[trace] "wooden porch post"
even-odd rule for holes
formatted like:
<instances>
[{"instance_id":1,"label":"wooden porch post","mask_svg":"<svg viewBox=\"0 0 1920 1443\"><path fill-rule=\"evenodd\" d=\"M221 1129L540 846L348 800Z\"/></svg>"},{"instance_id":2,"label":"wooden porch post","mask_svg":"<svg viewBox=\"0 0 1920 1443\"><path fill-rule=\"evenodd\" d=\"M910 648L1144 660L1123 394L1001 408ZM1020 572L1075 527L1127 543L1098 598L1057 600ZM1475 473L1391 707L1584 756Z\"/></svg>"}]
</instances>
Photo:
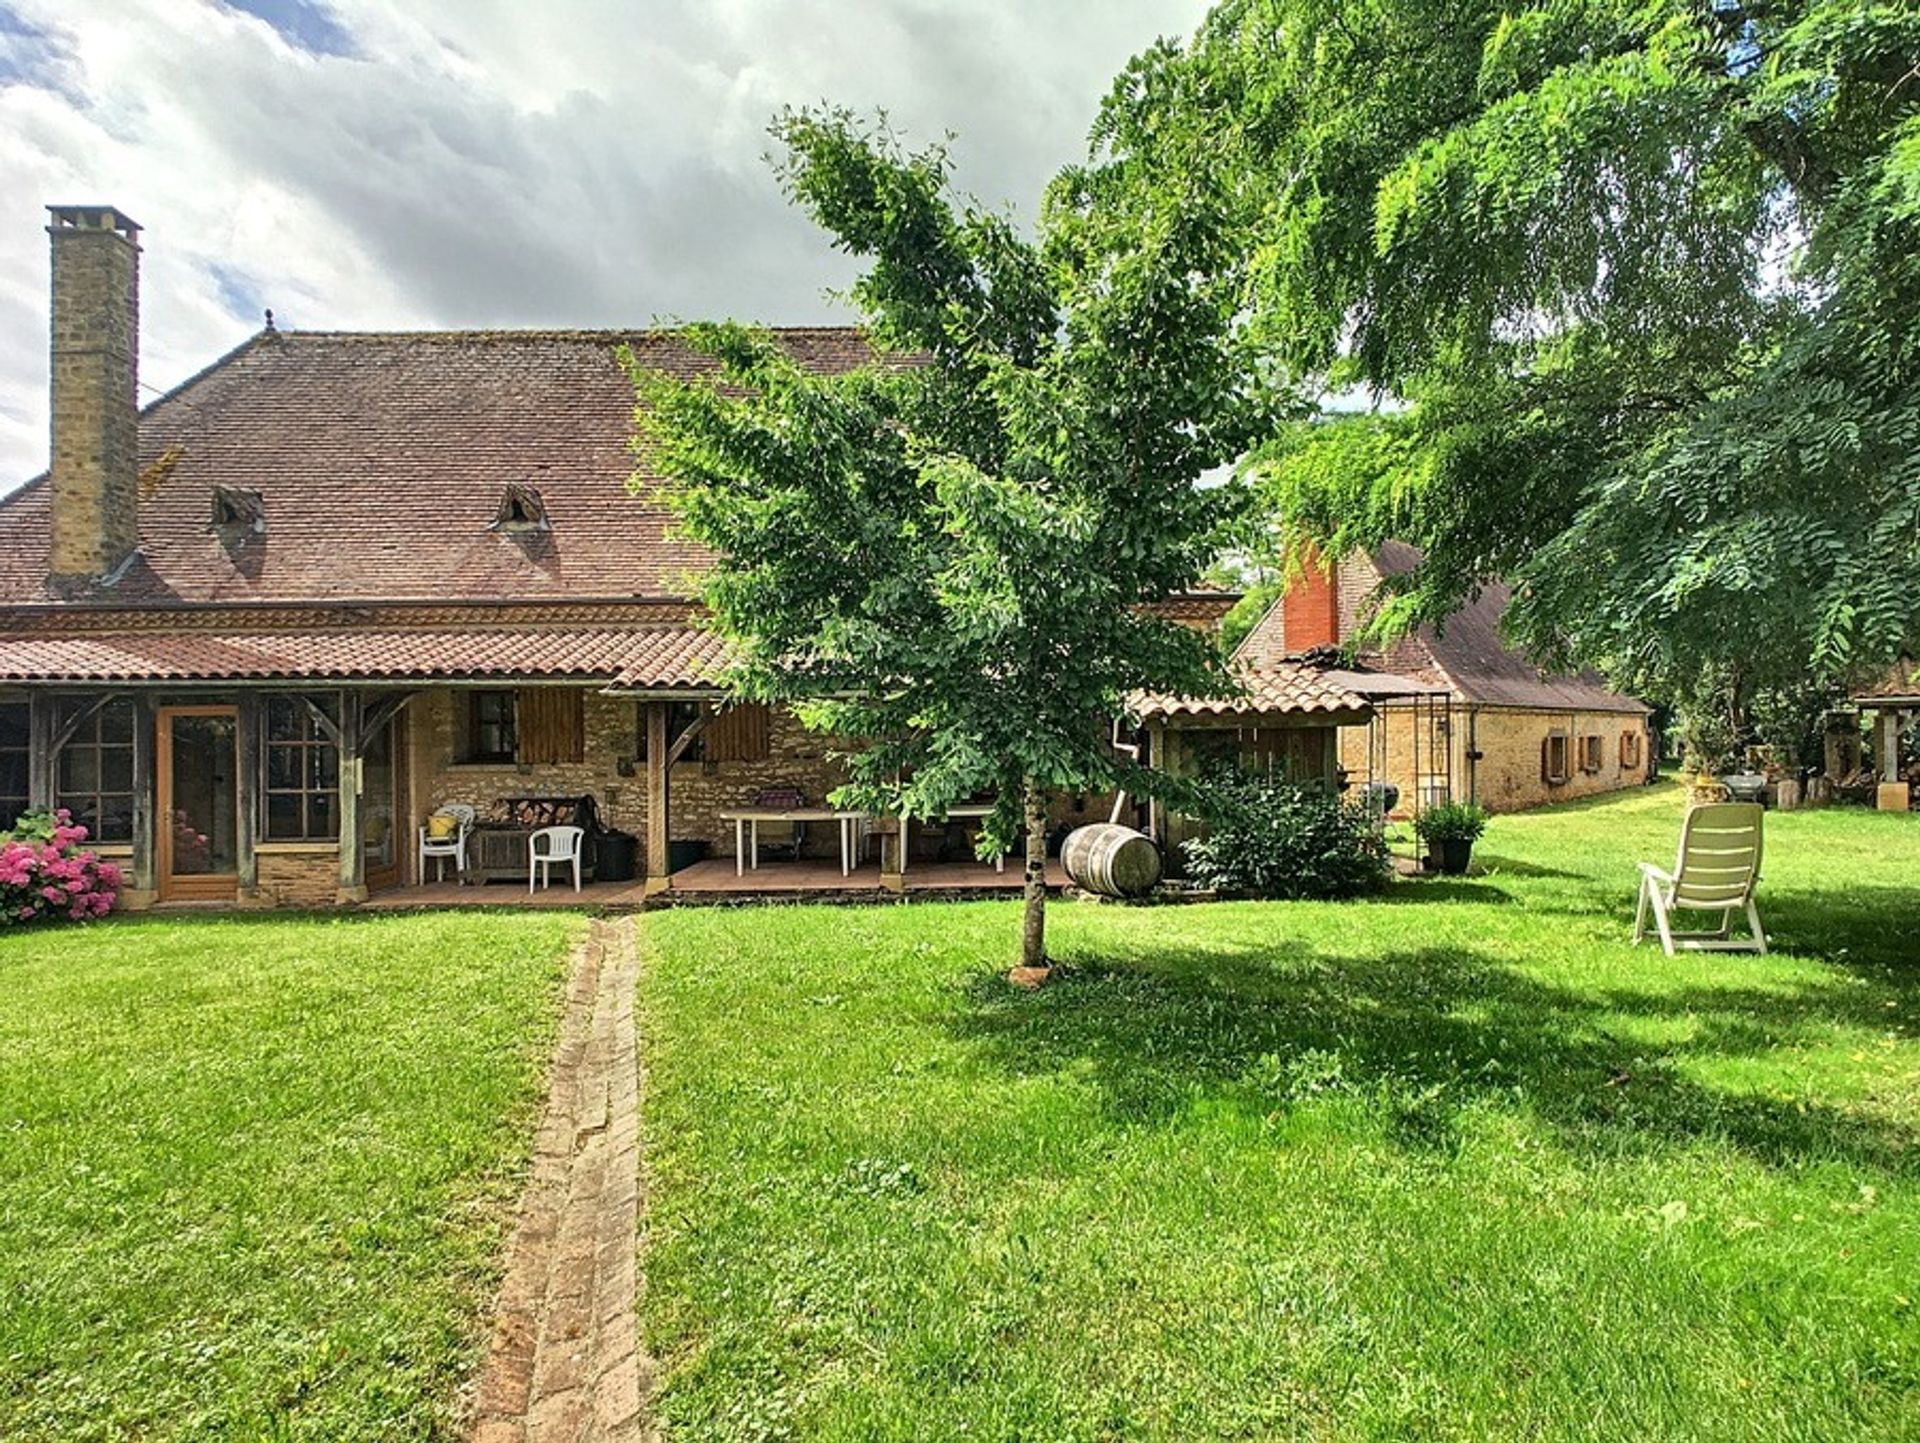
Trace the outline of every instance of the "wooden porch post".
<instances>
[{"instance_id":1,"label":"wooden porch post","mask_svg":"<svg viewBox=\"0 0 1920 1443\"><path fill-rule=\"evenodd\" d=\"M236 743L237 786L236 841L237 863L237 900L242 906L258 899L258 859L256 851L260 813L259 790L262 774L261 752L262 738L260 698L255 694L242 691L237 700Z\"/></svg>"},{"instance_id":2,"label":"wooden porch post","mask_svg":"<svg viewBox=\"0 0 1920 1443\"><path fill-rule=\"evenodd\" d=\"M1149 727L1149 765L1169 775L1175 775L1174 760L1168 752L1168 730L1164 720L1156 720ZM1168 847L1167 820L1164 804L1157 796L1149 796L1148 834L1155 843L1164 849Z\"/></svg>"},{"instance_id":3,"label":"wooden porch post","mask_svg":"<svg viewBox=\"0 0 1920 1443\"><path fill-rule=\"evenodd\" d=\"M344 905L354 905L367 900L364 865L365 860L360 817L363 759L362 697L358 691L344 690L340 694L339 737L339 885L335 902Z\"/></svg>"},{"instance_id":4,"label":"wooden porch post","mask_svg":"<svg viewBox=\"0 0 1920 1443\"><path fill-rule=\"evenodd\" d=\"M670 887L669 736L670 702L650 698L645 703L647 766L647 829L644 891L648 896L666 891Z\"/></svg>"},{"instance_id":5,"label":"wooden porch post","mask_svg":"<svg viewBox=\"0 0 1920 1443\"><path fill-rule=\"evenodd\" d=\"M152 697L141 691L133 695L132 768L132 853L128 876L120 900L128 910L142 910L157 901L156 844L156 709Z\"/></svg>"},{"instance_id":6,"label":"wooden porch post","mask_svg":"<svg viewBox=\"0 0 1920 1443\"><path fill-rule=\"evenodd\" d=\"M55 740L57 724L57 697L51 693L36 690L29 698L29 790L28 807L30 811L51 811L55 800Z\"/></svg>"}]
</instances>

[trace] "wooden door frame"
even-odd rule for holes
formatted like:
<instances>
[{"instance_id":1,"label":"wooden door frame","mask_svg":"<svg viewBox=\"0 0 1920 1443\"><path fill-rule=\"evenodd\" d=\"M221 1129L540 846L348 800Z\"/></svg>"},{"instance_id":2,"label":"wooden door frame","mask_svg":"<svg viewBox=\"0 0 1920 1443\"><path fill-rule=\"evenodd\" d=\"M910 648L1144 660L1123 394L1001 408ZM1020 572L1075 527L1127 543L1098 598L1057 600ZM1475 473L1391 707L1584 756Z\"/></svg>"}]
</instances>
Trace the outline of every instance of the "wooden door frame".
<instances>
[{"instance_id":1,"label":"wooden door frame","mask_svg":"<svg viewBox=\"0 0 1920 1443\"><path fill-rule=\"evenodd\" d=\"M407 710L404 706L385 722L391 759L393 830L391 846L393 861L386 866L375 868L370 862L366 864L364 881L369 892L389 890L402 885L407 864L410 816L406 809L408 798L408 764L407 729L400 723ZM364 783L364 763L361 777Z\"/></svg>"},{"instance_id":2,"label":"wooden door frame","mask_svg":"<svg viewBox=\"0 0 1920 1443\"><path fill-rule=\"evenodd\" d=\"M241 765L238 704L161 705L154 710L155 743L156 885L159 901L238 900L239 872L175 877L173 873L173 720L177 717L202 716L227 716L234 723L234 804L237 825L243 800L239 767ZM236 824L235 845L240 845L239 828Z\"/></svg>"}]
</instances>

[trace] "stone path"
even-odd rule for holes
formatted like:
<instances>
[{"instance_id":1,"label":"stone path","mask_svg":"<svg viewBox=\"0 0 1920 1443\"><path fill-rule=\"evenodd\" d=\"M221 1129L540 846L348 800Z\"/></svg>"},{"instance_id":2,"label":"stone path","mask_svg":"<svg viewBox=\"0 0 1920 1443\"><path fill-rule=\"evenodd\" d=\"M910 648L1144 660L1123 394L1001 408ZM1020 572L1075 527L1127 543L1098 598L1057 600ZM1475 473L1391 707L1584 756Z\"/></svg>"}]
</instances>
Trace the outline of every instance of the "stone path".
<instances>
[{"instance_id":1,"label":"stone path","mask_svg":"<svg viewBox=\"0 0 1920 1443\"><path fill-rule=\"evenodd\" d=\"M473 1443L638 1443L653 1436L643 1412L652 1372L639 1347L635 1314L639 1072L634 1020L637 951L634 919L597 920L574 960L565 1015L533 1165L497 1306L495 1332L475 1398Z\"/></svg>"}]
</instances>

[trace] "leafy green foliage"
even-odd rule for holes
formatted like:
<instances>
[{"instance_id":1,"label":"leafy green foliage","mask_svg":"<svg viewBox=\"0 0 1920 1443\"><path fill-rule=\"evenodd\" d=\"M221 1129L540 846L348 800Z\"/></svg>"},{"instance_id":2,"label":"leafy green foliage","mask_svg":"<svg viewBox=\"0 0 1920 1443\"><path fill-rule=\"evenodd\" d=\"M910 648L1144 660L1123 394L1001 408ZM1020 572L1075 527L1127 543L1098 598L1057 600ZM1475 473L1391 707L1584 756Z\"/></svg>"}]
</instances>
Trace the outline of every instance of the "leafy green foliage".
<instances>
[{"instance_id":1,"label":"leafy green foliage","mask_svg":"<svg viewBox=\"0 0 1920 1443\"><path fill-rule=\"evenodd\" d=\"M1510 627L1541 660L1597 663L1626 685L1671 696L1718 663L1737 712L1764 686L1878 668L1920 644L1920 27L1920 9L1885 0L1224 0L1189 46L1162 46L1137 60L1112 93L1102 134L1123 138L1136 174L1158 174L1215 154L1254 270L1257 316L1291 376L1395 398L1378 416L1290 429L1260 459L1278 549L1308 538L1337 553L1397 537L1422 546L1425 564L1390 583L1375 625L1382 634L1446 614L1491 578L1517 583Z\"/></svg>"},{"instance_id":2,"label":"leafy green foliage","mask_svg":"<svg viewBox=\"0 0 1920 1443\"><path fill-rule=\"evenodd\" d=\"M1476 842L1483 835L1491 816L1480 804L1468 801L1440 803L1425 809L1415 818L1414 829L1419 838L1427 842L1446 841Z\"/></svg>"},{"instance_id":3,"label":"leafy green foliage","mask_svg":"<svg viewBox=\"0 0 1920 1443\"><path fill-rule=\"evenodd\" d=\"M734 325L693 327L689 341L718 361L718 384L635 371L641 449L673 482L667 492L686 531L718 556L702 595L738 657L729 681L744 696L795 704L808 725L851 741L845 803L929 816L982 791L998 796L982 845L1010 847L1030 795L1058 788L1151 787L1106 747L1102 718L1120 715L1133 689L1191 691L1228 686L1211 640L1143 608L1198 581L1236 516L1236 489L1195 484L1270 428L1275 405L1243 333L1244 273L1205 170L1108 199L1112 175L1064 175L1049 195L1037 241L1026 240L1009 219L950 196L942 151L904 152L890 134L839 112L796 112L774 127L787 156L781 173L794 199L867 268L851 293L868 318L878 359L847 375L807 373L771 338Z\"/></svg>"},{"instance_id":4,"label":"leafy green foliage","mask_svg":"<svg viewBox=\"0 0 1920 1443\"><path fill-rule=\"evenodd\" d=\"M1301 786L1236 769L1226 769L1206 779L1196 796L1197 810L1207 823L1206 835L1186 842L1183 853L1189 874L1204 886L1266 898L1327 900L1356 896L1382 887L1390 873L1386 845L1364 807Z\"/></svg>"}]
</instances>

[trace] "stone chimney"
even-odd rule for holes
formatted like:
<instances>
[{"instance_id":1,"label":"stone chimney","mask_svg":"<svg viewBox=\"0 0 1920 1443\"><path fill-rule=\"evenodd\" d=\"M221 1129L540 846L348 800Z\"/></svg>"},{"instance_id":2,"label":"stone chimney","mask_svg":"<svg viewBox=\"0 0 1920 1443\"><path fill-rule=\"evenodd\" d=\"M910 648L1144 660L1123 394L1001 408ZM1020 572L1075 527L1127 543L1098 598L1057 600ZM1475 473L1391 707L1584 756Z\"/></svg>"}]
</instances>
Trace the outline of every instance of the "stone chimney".
<instances>
[{"instance_id":1,"label":"stone chimney","mask_svg":"<svg viewBox=\"0 0 1920 1443\"><path fill-rule=\"evenodd\" d=\"M83 585L110 579L132 554L137 543L138 440L137 436L138 224L109 206L50 206L51 268L51 574L56 584Z\"/></svg>"}]
</instances>

